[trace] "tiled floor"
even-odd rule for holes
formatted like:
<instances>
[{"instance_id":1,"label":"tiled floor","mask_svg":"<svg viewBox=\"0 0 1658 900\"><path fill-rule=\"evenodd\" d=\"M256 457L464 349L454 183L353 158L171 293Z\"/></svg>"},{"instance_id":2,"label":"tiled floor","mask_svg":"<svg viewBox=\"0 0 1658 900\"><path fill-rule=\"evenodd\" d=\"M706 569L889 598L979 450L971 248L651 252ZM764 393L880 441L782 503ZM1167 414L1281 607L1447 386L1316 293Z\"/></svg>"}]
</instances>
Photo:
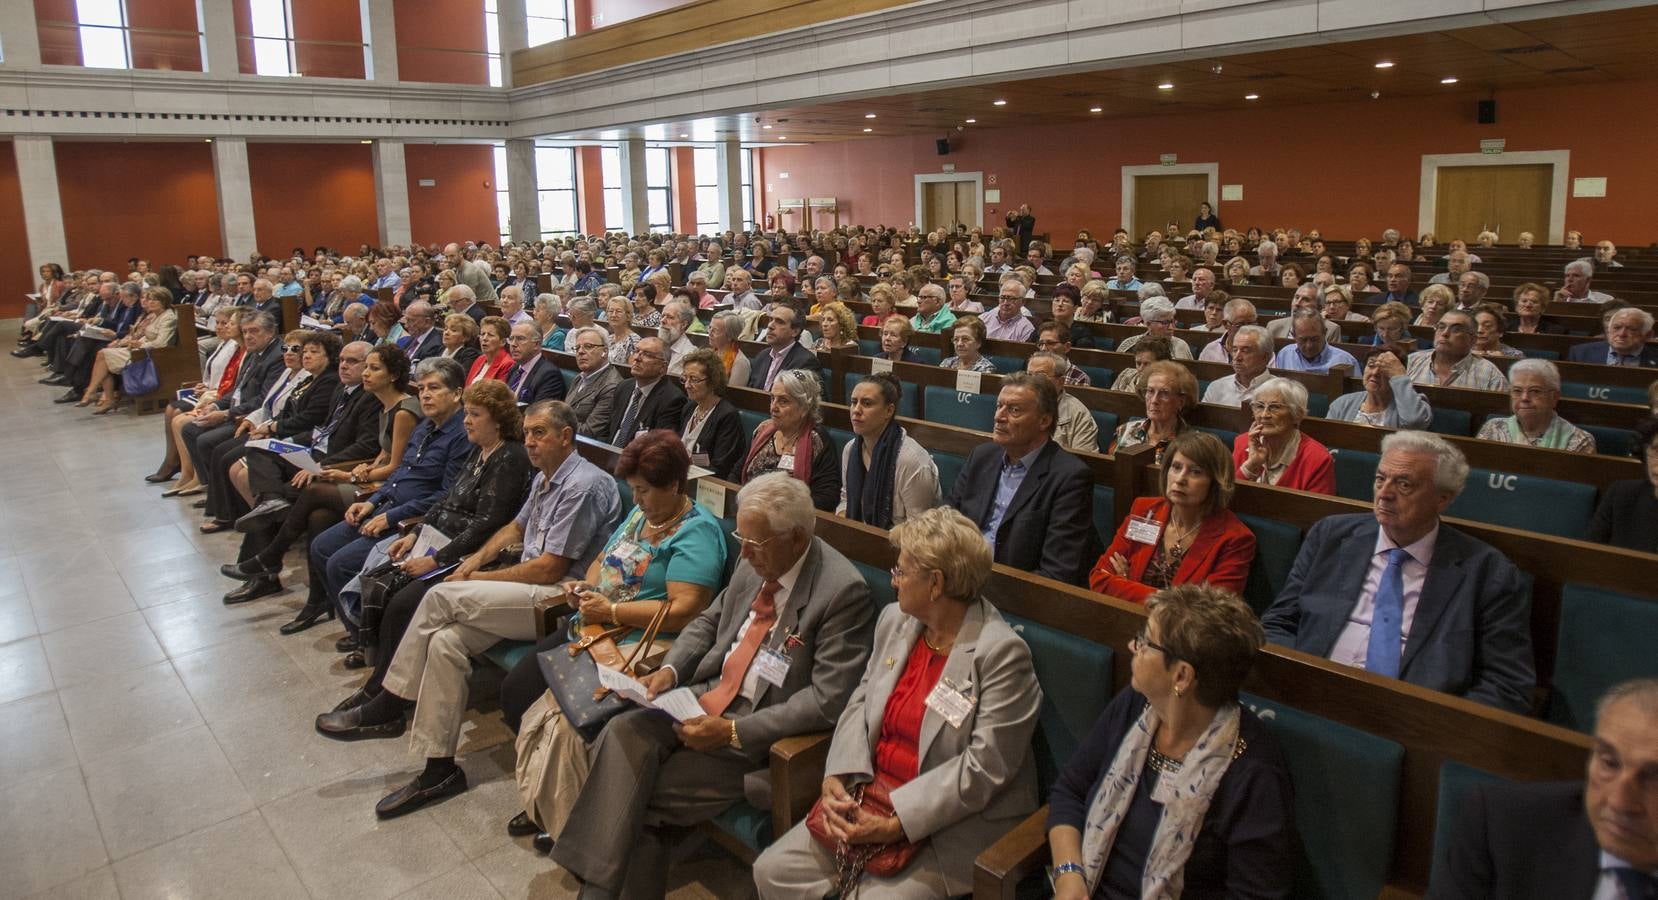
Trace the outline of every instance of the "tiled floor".
<instances>
[{"instance_id":1,"label":"tiled floor","mask_svg":"<svg viewBox=\"0 0 1658 900\"><path fill-rule=\"evenodd\" d=\"M460 760L473 787L459 797L390 823L376 821L372 804L420 768L402 741L335 743L314 734L312 720L356 687L361 675L344 670L331 646L340 630L327 625L287 639L275 631L303 602L295 592L230 608L218 598L234 585L215 571L235 555L236 535L199 535L196 511L141 481L160 461L161 418L128 412L102 417L51 401L61 390L40 386L37 361L0 357L0 624L0 900L15 898L431 898L574 897L575 880L503 828L518 808L511 737L487 700L469 717ZM741 897L751 893L746 866L706 847L675 868L673 898ZM302 554L294 552L284 582L303 585ZM0 335L14 335L16 322L4 322Z\"/></svg>"}]
</instances>

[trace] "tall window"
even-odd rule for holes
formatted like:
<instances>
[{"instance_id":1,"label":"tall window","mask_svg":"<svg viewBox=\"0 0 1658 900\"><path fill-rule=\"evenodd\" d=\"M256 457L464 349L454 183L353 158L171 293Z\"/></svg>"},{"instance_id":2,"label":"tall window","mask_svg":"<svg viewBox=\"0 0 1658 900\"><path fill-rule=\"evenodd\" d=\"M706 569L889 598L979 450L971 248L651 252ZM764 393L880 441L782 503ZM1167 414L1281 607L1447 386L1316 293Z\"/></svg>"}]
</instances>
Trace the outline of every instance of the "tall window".
<instances>
[{"instance_id":1,"label":"tall window","mask_svg":"<svg viewBox=\"0 0 1658 900\"><path fill-rule=\"evenodd\" d=\"M618 231L623 229L625 221L623 214L621 184L621 170L619 154L619 148L612 146L601 147L601 165L604 200L604 222L606 231Z\"/></svg>"},{"instance_id":2,"label":"tall window","mask_svg":"<svg viewBox=\"0 0 1658 900\"><path fill-rule=\"evenodd\" d=\"M577 230L577 199L575 187L575 152L573 148L561 147L535 147L538 200L542 239L547 239L575 234Z\"/></svg>"},{"instance_id":3,"label":"tall window","mask_svg":"<svg viewBox=\"0 0 1658 900\"><path fill-rule=\"evenodd\" d=\"M569 18L566 0L525 0L526 12L527 46L536 46L565 38L569 33Z\"/></svg>"},{"instance_id":4,"label":"tall window","mask_svg":"<svg viewBox=\"0 0 1658 900\"><path fill-rule=\"evenodd\" d=\"M665 147L646 148L647 226L651 232L665 233L672 231L672 196L670 150Z\"/></svg>"},{"instance_id":5,"label":"tall window","mask_svg":"<svg viewBox=\"0 0 1658 900\"><path fill-rule=\"evenodd\" d=\"M697 222L696 231L700 234L710 234L719 230L718 212L719 204L718 151L712 148L695 148L693 152Z\"/></svg>"},{"instance_id":6,"label":"tall window","mask_svg":"<svg viewBox=\"0 0 1658 900\"><path fill-rule=\"evenodd\" d=\"M503 86L502 67L502 56L499 25L498 0L484 0L485 33L488 73L488 82L490 86L499 87Z\"/></svg>"},{"instance_id":7,"label":"tall window","mask_svg":"<svg viewBox=\"0 0 1658 900\"><path fill-rule=\"evenodd\" d=\"M297 74L291 12L288 0L250 0L255 70L256 74L268 76L289 76Z\"/></svg>"},{"instance_id":8,"label":"tall window","mask_svg":"<svg viewBox=\"0 0 1658 900\"><path fill-rule=\"evenodd\" d=\"M501 242L508 241L510 233L510 205L508 193L508 175L506 157L506 149L504 144L494 144L493 149L493 164L495 176L496 199Z\"/></svg>"},{"instance_id":9,"label":"tall window","mask_svg":"<svg viewBox=\"0 0 1658 900\"><path fill-rule=\"evenodd\" d=\"M124 0L76 0L76 13L83 66L125 69L131 68L130 44Z\"/></svg>"},{"instance_id":10,"label":"tall window","mask_svg":"<svg viewBox=\"0 0 1658 900\"><path fill-rule=\"evenodd\" d=\"M744 149L740 151L741 163L741 192L743 231L753 231L755 226L754 216L755 212L753 181L753 149Z\"/></svg>"}]
</instances>

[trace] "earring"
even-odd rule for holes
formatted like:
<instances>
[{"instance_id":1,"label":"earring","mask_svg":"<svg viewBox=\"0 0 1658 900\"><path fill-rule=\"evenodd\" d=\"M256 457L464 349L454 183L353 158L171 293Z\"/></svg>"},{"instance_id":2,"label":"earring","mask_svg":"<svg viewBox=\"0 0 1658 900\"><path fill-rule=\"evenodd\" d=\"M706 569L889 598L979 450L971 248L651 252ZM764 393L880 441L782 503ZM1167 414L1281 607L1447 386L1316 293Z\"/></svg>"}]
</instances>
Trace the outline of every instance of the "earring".
<instances>
[{"instance_id":1,"label":"earring","mask_svg":"<svg viewBox=\"0 0 1658 900\"><path fill-rule=\"evenodd\" d=\"M1181 698L1183 695L1183 689L1177 686L1174 690L1174 693L1177 698Z\"/></svg>"}]
</instances>

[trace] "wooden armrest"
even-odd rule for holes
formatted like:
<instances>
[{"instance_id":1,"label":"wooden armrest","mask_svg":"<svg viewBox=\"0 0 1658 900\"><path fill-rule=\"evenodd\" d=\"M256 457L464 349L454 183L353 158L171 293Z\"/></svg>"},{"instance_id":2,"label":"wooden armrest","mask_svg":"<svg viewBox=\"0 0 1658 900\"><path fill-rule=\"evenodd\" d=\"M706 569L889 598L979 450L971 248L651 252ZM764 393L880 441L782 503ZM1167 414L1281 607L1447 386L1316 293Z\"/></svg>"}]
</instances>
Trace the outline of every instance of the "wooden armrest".
<instances>
[{"instance_id":1,"label":"wooden armrest","mask_svg":"<svg viewBox=\"0 0 1658 900\"><path fill-rule=\"evenodd\" d=\"M399 535L406 536L424 521L424 516L413 516L396 523Z\"/></svg>"},{"instance_id":2,"label":"wooden armrest","mask_svg":"<svg viewBox=\"0 0 1658 900\"><path fill-rule=\"evenodd\" d=\"M379 482L365 483L359 485L357 492L354 495L354 502L365 502L377 491L380 486Z\"/></svg>"},{"instance_id":3,"label":"wooden armrest","mask_svg":"<svg viewBox=\"0 0 1658 900\"><path fill-rule=\"evenodd\" d=\"M558 631L560 619L572 610L564 598L564 593L538 599L535 604L536 641L539 641Z\"/></svg>"},{"instance_id":4,"label":"wooden armrest","mask_svg":"<svg viewBox=\"0 0 1658 900\"><path fill-rule=\"evenodd\" d=\"M1013 900L1018 883L1040 866L1049 854L1046 835L1046 823L1048 810L1045 805L1021 822L990 847L980 853L975 862L973 897L977 900Z\"/></svg>"},{"instance_id":5,"label":"wooden armrest","mask_svg":"<svg viewBox=\"0 0 1658 900\"><path fill-rule=\"evenodd\" d=\"M780 837L799 820L803 819L821 793L824 770L832 736L830 731L784 737L773 743L770 752L770 770L773 830L774 837Z\"/></svg>"}]
</instances>

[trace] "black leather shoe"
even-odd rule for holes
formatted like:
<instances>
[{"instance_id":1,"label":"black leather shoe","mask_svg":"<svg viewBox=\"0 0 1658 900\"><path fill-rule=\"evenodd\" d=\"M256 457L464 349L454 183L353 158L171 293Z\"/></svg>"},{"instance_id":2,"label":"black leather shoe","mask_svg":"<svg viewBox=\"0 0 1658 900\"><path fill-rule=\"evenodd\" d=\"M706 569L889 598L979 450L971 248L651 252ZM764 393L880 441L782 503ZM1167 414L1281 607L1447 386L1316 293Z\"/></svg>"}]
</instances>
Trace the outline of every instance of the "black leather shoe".
<instances>
[{"instance_id":1,"label":"black leather shoe","mask_svg":"<svg viewBox=\"0 0 1658 900\"><path fill-rule=\"evenodd\" d=\"M277 524L291 506L291 502L284 499L276 498L262 501L247 513L237 519L234 524L235 530L242 533L249 533L261 527Z\"/></svg>"},{"instance_id":2,"label":"black leather shoe","mask_svg":"<svg viewBox=\"0 0 1658 900\"><path fill-rule=\"evenodd\" d=\"M361 688L338 704L330 711L337 713L361 706L373 699L376 694L370 694L366 688Z\"/></svg>"},{"instance_id":3,"label":"black leather shoe","mask_svg":"<svg viewBox=\"0 0 1658 900\"><path fill-rule=\"evenodd\" d=\"M26 358L42 354L44 351L36 345L31 344L11 351L12 356L18 358Z\"/></svg>"},{"instance_id":4,"label":"black leather shoe","mask_svg":"<svg viewBox=\"0 0 1658 900\"><path fill-rule=\"evenodd\" d=\"M293 620L279 627L279 633L286 636L299 633L307 630L322 621L326 621L335 619L335 613L331 608L315 609L308 607L303 607Z\"/></svg>"},{"instance_id":5,"label":"black leather shoe","mask_svg":"<svg viewBox=\"0 0 1658 900\"><path fill-rule=\"evenodd\" d=\"M222 576L241 581L245 581L260 575L279 575L279 570L274 571L265 569L255 557L237 563L221 565L219 571Z\"/></svg>"},{"instance_id":6,"label":"black leather shoe","mask_svg":"<svg viewBox=\"0 0 1658 900\"><path fill-rule=\"evenodd\" d=\"M550 854L554 847L554 841L550 834L545 832L537 832L532 839L532 846L539 852L543 854Z\"/></svg>"},{"instance_id":7,"label":"black leather shoe","mask_svg":"<svg viewBox=\"0 0 1658 900\"><path fill-rule=\"evenodd\" d=\"M437 785L430 788L422 788L418 778L379 801L375 806L376 815L382 819L390 819L413 812L430 803L464 792L468 788L464 770L457 767L453 773Z\"/></svg>"},{"instance_id":8,"label":"black leather shoe","mask_svg":"<svg viewBox=\"0 0 1658 900\"><path fill-rule=\"evenodd\" d=\"M145 476L144 481L151 484L158 484L167 482L177 477L178 473L177 469L170 470L159 470L151 475Z\"/></svg>"},{"instance_id":9,"label":"black leather shoe","mask_svg":"<svg viewBox=\"0 0 1658 900\"><path fill-rule=\"evenodd\" d=\"M348 634L337 640L334 646L336 651L342 653L349 653L360 648L356 637L350 634Z\"/></svg>"},{"instance_id":10,"label":"black leather shoe","mask_svg":"<svg viewBox=\"0 0 1658 900\"><path fill-rule=\"evenodd\" d=\"M352 670L367 668L369 664L362 649L355 649L346 654L342 662L345 669Z\"/></svg>"},{"instance_id":11,"label":"black leather shoe","mask_svg":"<svg viewBox=\"0 0 1658 900\"><path fill-rule=\"evenodd\" d=\"M67 378L59 374L54 373L38 380L37 383L52 386L68 386L69 382Z\"/></svg>"},{"instance_id":12,"label":"black leather shoe","mask_svg":"<svg viewBox=\"0 0 1658 900\"><path fill-rule=\"evenodd\" d=\"M341 711L322 714L317 717L315 727L319 733L334 740L349 741L396 738L402 735L406 728L406 718L401 716L389 722L376 725L365 725L361 723L362 707L358 706Z\"/></svg>"},{"instance_id":13,"label":"black leather shoe","mask_svg":"<svg viewBox=\"0 0 1658 900\"><path fill-rule=\"evenodd\" d=\"M529 817L527 812L521 811L507 823L507 831L509 835L516 837L530 836L540 834L545 834L535 822Z\"/></svg>"},{"instance_id":14,"label":"black leather shoe","mask_svg":"<svg viewBox=\"0 0 1658 900\"><path fill-rule=\"evenodd\" d=\"M66 393L54 399L53 403L60 404L76 403L80 401L82 392L78 391L71 387Z\"/></svg>"},{"instance_id":15,"label":"black leather shoe","mask_svg":"<svg viewBox=\"0 0 1658 900\"><path fill-rule=\"evenodd\" d=\"M224 605L233 605L247 602L264 597L280 593L284 590L277 576L267 575L259 575L249 579L244 585L225 594L222 599Z\"/></svg>"}]
</instances>

